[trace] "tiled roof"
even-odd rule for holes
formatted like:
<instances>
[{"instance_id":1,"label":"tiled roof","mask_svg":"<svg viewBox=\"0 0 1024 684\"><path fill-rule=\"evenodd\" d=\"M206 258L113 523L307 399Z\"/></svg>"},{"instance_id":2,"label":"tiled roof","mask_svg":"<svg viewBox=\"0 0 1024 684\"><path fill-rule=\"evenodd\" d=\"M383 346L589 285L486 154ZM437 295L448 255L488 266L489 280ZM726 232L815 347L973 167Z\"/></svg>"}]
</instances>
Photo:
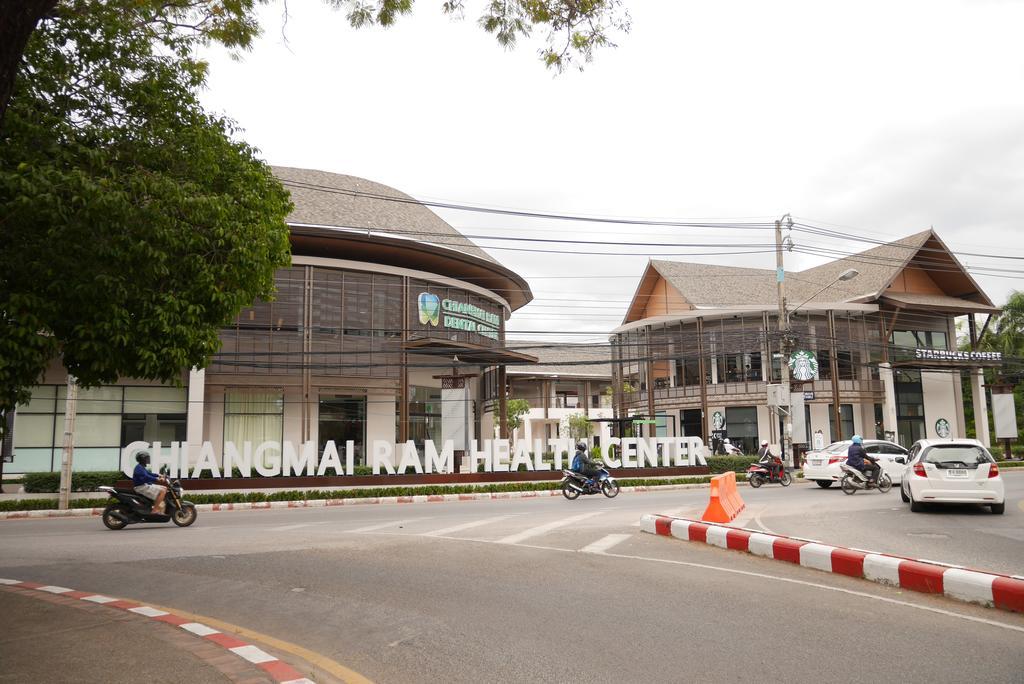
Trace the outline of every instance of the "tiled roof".
<instances>
[{"instance_id":1,"label":"tiled roof","mask_svg":"<svg viewBox=\"0 0 1024 684\"><path fill-rule=\"evenodd\" d=\"M612 373L610 347L606 344L558 343L538 341L510 341L506 344L510 349L538 357L538 363L518 366L509 365L506 372L511 375L545 375L597 377L611 379Z\"/></svg>"},{"instance_id":2,"label":"tiled roof","mask_svg":"<svg viewBox=\"0 0 1024 684\"><path fill-rule=\"evenodd\" d=\"M884 298L901 304L949 309L977 312L979 313L986 312L994 313L1000 310L996 307L959 298L941 295L910 293L898 293L884 293Z\"/></svg>"},{"instance_id":3,"label":"tiled roof","mask_svg":"<svg viewBox=\"0 0 1024 684\"><path fill-rule=\"evenodd\" d=\"M808 299L813 302L849 302L875 299L915 255L933 233L930 229L890 243L844 258L798 272L786 272L786 298L794 306ZM776 274L774 270L747 268L657 260L652 260L651 265L695 307L708 308L755 304L773 304L776 300ZM859 274L855 280L834 283L819 293L815 293L850 267L858 270Z\"/></svg>"},{"instance_id":4,"label":"tiled roof","mask_svg":"<svg viewBox=\"0 0 1024 684\"><path fill-rule=\"evenodd\" d=\"M411 197L393 188L361 178L322 171L274 166L272 171L290 193L295 208L286 221L291 223L348 228L366 229L415 239L422 242L444 246L495 263L492 257L426 207L418 203Z\"/></svg>"}]
</instances>

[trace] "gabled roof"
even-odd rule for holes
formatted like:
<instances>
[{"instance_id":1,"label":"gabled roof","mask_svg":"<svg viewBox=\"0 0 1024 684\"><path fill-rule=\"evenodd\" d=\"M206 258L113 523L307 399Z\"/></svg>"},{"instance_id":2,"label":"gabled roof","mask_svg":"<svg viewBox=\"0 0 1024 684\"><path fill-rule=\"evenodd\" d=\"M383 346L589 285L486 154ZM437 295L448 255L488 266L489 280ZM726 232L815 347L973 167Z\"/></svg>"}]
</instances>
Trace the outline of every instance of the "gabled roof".
<instances>
[{"instance_id":1,"label":"gabled roof","mask_svg":"<svg viewBox=\"0 0 1024 684\"><path fill-rule=\"evenodd\" d=\"M792 307L807 301L813 303L838 302L855 303L874 302L889 291L897 305L947 306L951 308L970 308L971 303L978 304L977 311L995 309L994 305L933 230L929 229L865 251L798 272L786 272L786 297ZM723 308L747 305L767 305L777 301L776 271L772 270L659 260L650 260L624 319L626 323L636 320L644 310L644 300L654 288L658 275L675 289L691 308ZM922 294L895 293L894 281L908 268L924 272L943 288L945 295L932 294L926 303ZM853 267L860 274L851 281L835 282L841 273ZM935 298L944 296L942 303Z\"/></svg>"},{"instance_id":2,"label":"gabled roof","mask_svg":"<svg viewBox=\"0 0 1024 684\"><path fill-rule=\"evenodd\" d=\"M564 343L529 341L508 341L507 346L515 351L537 357L537 364L507 366L507 374L519 376L555 376L596 378L611 380L612 374L610 346L602 344Z\"/></svg>"}]
</instances>

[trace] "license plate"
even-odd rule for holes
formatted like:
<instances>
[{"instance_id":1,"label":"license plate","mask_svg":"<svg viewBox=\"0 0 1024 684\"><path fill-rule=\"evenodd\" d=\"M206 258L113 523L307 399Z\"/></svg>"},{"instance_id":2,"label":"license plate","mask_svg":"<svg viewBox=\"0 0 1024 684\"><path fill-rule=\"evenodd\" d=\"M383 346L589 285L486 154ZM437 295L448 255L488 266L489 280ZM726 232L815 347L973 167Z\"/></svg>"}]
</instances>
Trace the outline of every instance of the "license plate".
<instances>
[{"instance_id":1,"label":"license plate","mask_svg":"<svg viewBox=\"0 0 1024 684\"><path fill-rule=\"evenodd\" d=\"M823 460L819 459L811 459L810 463L815 466L819 466L823 464Z\"/></svg>"},{"instance_id":2,"label":"license plate","mask_svg":"<svg viewBox=\"0 0 1024 684\"><path fill-rule=\"evenodd\" d=\"M968 470L964 469L952 469L946 471L948 479L965 479L969 477Z\"/></svg>"}]
</instances>

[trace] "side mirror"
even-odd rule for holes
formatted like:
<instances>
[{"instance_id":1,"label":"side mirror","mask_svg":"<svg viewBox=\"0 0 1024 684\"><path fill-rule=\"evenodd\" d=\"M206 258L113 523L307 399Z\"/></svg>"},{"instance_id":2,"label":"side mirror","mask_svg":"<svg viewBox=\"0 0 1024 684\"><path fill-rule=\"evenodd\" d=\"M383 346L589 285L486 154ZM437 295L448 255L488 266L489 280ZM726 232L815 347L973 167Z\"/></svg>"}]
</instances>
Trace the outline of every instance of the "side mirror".
<instances>
[{"instance_id":1,"label":"side mirror","mask_svg":"<svg viewBox=\"0 0 1024 684\"><path fill-rule=\"evenodd\" d=\"M897 463L905 465L907 462L907 458L904 456L900 455L895 457L894 460Z\"/></svg>"}]
</instances>

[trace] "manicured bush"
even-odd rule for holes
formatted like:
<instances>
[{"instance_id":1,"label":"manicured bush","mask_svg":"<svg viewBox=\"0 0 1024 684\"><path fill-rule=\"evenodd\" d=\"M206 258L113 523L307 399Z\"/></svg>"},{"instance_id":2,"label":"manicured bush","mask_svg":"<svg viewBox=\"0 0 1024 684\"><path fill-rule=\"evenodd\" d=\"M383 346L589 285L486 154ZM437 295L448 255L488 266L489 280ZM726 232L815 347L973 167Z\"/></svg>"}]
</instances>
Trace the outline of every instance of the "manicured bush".
<instances>
[{"instance_id":1,"label":"manicured bush","mask_svg":"<svg viewBox=\"0 0 1024 684\"><path fill-rule=\"evenodd\" d=\"M758 458L755 456L712 456L707 458L708 465L712 474L720 474L730 471L734 471L738 473L746 471L750 465L757 462Z\"/></svg>"},{"instance_id":2,"label":"manicured bush","mask_svg":"<svg viewBox=\"0 0 1024 684\"><path fill-rule=\"evenodd\" d=\"M124 474L119 471L100 471L90 472L73 472L71 491L96 491L99 486L113 486L118 480L125 479ZM26 493L55 493L59 491L60 483L60 472L43 472L41 473L25 473L22 482Z\"/></svg>"}]
</instances>

